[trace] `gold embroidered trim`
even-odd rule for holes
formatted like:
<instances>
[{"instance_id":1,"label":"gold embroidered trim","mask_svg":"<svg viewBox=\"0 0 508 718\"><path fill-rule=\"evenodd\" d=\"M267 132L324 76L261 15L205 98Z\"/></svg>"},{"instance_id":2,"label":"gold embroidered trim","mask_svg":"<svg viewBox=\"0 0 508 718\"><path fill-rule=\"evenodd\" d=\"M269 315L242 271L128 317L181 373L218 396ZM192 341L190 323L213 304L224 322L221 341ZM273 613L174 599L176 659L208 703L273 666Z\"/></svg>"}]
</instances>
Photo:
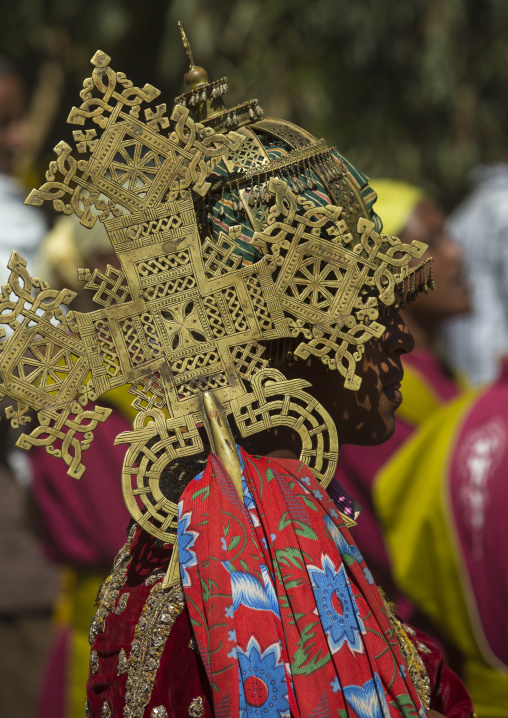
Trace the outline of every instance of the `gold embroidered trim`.
<instances>
[{"instance_id":1,"label":"gold embroidered trim","mask_svg":"<svg viewBox=\"0 0 508 718\"><path fill-rule=\"evenodd\" d=\"M188 715L192 718L201 718L204 714L204 709L203 700L201 696L196 697L198 698L193 699L189 707Z\"/></svg>"},{"instance_id":2,"label":"gold embroidered trim","mask_svg":"<svg viewBox=\"0 0 508 718\"><path fill-rule=\"evenodd\" d=\"M125 582L128 567L130 559L130 549L137 527L135 523L129 531L128 540L118 554L115 560L112 572L104 581L99 592L98 601L98 609L92 621L89 631L89 644L92 646L98 634L104 630L106 617L115 609L115 604L119 593Z\"/></svg>"},{"instance_id":3,"label":"gold embroidered trim","mask_svg":"<svg viewBox=\"0 0 508 718\"><path fill-rule=\"evenodd\" d=\"M118 617L125 610L130 595L129 593L125 593L119 598L117 606L115 610L115 613Z\"/></svg>"},{"instance_id":4,"label":"gold embroidered trim","mask_svg":"<svg viewBox=\"0 0 508 718\"><path fill-rule=\"evenodd\" d=\"M168 714L166 708L163 706L160 706L153 708L151 714L151 718L168 718Z\"/></svg>"},{"instance_id":5,"label":"gold embroidered trim","mask_svg":"<svg viewBox=\"0 0 508 718\"><path fill-rule=\"evenodd\" d=\"M90 659L90 667L91 673L92 675L96 675L99 670L99 657L97 651L95 651L95 650L91 652Z\"/></svg>"},{"instance_id":6,"label":"gold embroidered trim","mask_svg":"<svg viewBox=\"0 0 508 718\"><path fill-rule=\"evenodd\" d=\"M145 580L145 586L149 587L150 586L154 585L154 584L165 576L165 572L163 571L158 571L148 576Z\"/></svg>"},{"instance_id":7,"label":"gold embroidered trim","mask_svg":"<svg viewBox=\"0 0 508 718\"><path fill-rule=\"evenodd\" d=\"M158 582L151 590L136 627L129 660L128 678L126 684L125 705L123 711L124 718L142 718L146 706L150 700L161 658L168 637L176 619L185 606L182 588L178 585L170 589L162 589L162 582Z\"/></svg>"},{"instance_id":8,"label":"gold embroidered trim","mask_svg":"<svg viewBox=\"0 0 508 718\"><path fill-rule=\"evenodd\" d=\"M108 701L107 700L103 702L101 717L104 718L111 718L112 714L112 710L110 705Z\"/></svg>"},{"instance_id":9,"label":"gold embroidered trim","mask_svg":"<svg viewBox=\"0 0 508 718\"><path fill-rule=\"evenodd\" d=\"M128 667L129 663L125 649L122 648L119 653L117 671L118 676L124 675L128 671Z\"/></svg>"},{"instance_id":10,"label":"gold embroidered trim","mask_svg":"<svg viewBox=\"0 0 508 718\"><path fill-rule=\"evenodd\" d=\"M423 707L426 711L430 709L431 689L430 681L425 666L417 649L407 634L415 635L414 631L411 627L404 624L398 619L395 613L394 607L380 590L381 595L386 609L388 618L398 642L408 670L409 676L412 682Z\"/></svg>"}]
</instances>

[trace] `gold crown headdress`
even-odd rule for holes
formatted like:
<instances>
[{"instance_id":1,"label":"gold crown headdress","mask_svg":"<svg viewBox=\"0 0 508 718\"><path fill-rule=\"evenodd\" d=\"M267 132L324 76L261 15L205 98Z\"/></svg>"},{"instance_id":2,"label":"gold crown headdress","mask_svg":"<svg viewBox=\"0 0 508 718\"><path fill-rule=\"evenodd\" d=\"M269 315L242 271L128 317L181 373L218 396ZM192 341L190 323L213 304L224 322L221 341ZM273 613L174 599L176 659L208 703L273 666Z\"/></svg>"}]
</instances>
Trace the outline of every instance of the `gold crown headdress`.
<instances>
[{"instance_id":1,"label":"gold crown headdress","mask_svg":"<svg viewBox=\"0 0 508 718\"><path fill-rule=\"evenodd\" d=\"M35 206L50 200L57 211L76 215L85 227L103 222L121 268L78 272L99 308L86 314L66 310L76 293L51 290L43 280L30 277L25 260L14 251L8 265L11 273L0 300L0 321L15 331L0 347L1 392L17 402L5 412L15 427L29 423L28 408L36 410L39 424L17 442L24 449L40 444L67 463L71 477L83 475L82 452L90 446L97 423L105 421L110 411L94 403L108 390L128 383L138 413L131 431L120 434L116 442L127 444L122 480L125 500L132 517L155 537L174 542L177 506L160 491L161 471L176 458L193 455L203 448L198 426L205 421L214 447L221 441L234 466L232 438L219 428L230 415L243 437L280 424L293 428L302 437L302 457L325 487L334 473L338 452L337 432L326 410L311 397L306 380L289 380L264 356L266 341L291 338L296 342L295 355L304 358L312 354L341 373L349 389L359 388L355 367L367 339L380 336L385 328L378 321L380 307L392 305L403 282L416 292L416 274L408 262L421 256L427 247L378 233L370 208L373 198L363 176L327 144L288 122L264 118L256 99L228 109L221 100L227 89L226 79L211 83L190 56L189 91L177 99L169 118L164 104L152 106L159 93L151 84L137 89L123 73L114 71L105 52L94 54L92 77L84 81L81 106L72 109L67 121L81 127L73 132L75 149L64 142L58 143L43 186L31 192L26 202Z\"/></svg>"}]
</instances>

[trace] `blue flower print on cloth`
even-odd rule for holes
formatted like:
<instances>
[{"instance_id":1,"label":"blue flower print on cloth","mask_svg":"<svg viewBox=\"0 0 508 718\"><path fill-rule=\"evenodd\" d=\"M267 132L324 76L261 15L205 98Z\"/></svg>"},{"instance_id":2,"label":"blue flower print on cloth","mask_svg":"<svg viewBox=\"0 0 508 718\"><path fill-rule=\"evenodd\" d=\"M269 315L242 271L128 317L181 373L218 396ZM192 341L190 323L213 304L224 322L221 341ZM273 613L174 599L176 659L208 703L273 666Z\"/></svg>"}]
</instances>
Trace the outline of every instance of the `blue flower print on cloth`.
<instances>
[{"instance_id":1,"label":"blue flower print on cloth","mask_svg":"<svg viewBox=\"0 0 508 718\"><path fill-rule=\"evenodd\" d=\"M318 613L332 654L336 654L346 642L352 652L363 653L364 649L363 642L361 635L366 632L350 587L344 566L342 565L337 569L328 555L322 553L321 558L322 569L315 566L308 566L307 568L314 594Z\"/></svg>"},{"instance_id":2,"label":"blue flower print on cloth","mask_svg":"<svg viewBox=\"0 0 508 718\"><path fill-rule=\"evenodd\" d=\"M337 526L329 516L325 516L324 520L327 530L337 546L342 558L349 566L356 561L360 565L365 562L363 556L355 545L350 545Z\"/></svg>"},{"instance_id":3,"label":"blue flower print on cloth","mask_svg":"<svg viewBox=\"0 0 508 718\"><path fill-rule=\"evenodd\" d=\"M373 678L367 681L363 686L355 685L350 685L344 686L343 691L346 702L353 709L359 718L390 718L390 713L381 681L378 674L375 671Z\"/></svg>"},{"instance_id":4,"label":"blue flower print on cloth","mask_svg":"<svg viewBox=\"0 0 508 718\"><path fill-rule=\"evenodd\" d=\"M349 565L350 565L356 561L360 565L365 563L362 555L356 546L350 545L329 516L326 516L324 520L328 531L335 542L344 561ZM365 577L367 581L370 585L374 585L374 578L365 564L362 569Z\"/></svg>"},{"instance_id":5,"label":"blue flower print on cloth","mask_svg":"<svg viewBox=\"0 0 508 718\"><path fill-rule=\"evenodd\" d=\"M185 587L191 586L191 579L187 569L197 565L196 553L192 550L199 533L188 529L192 516L192 512L188 512L181 516L181 504L178 505L178 546L180 569L182 584Z\"/></svg>"},{"instance_id":6,"label":"blue flower print on cloth","mask_svg":"<svg viewBox=\"0 0 508 718\"><path fill-rule=\"evenodd\" d=\"M242 605L254 610L265 610L270 611L280 618L279 606L275 591L267 570L265 566L261 563L261 569L263 577L263 583L254 575L246 572L231 570L229 561L225 561L221 563L230 575L233 604L225 609L227 617L233 617L235 611Z\"/></svg>"},{"instance_id":7,"label":"blue flower print on cloth","mask_svg":"<svg viewBox=\"0 0 508 718\"><path fill-rule=\"evenodd\" d=\"M290 714L285 669L284 664L281 659L281 652L279 643L274 643L262 652L259 644L255 637L251 635L245 651L238 647L237 655L239 662L240 692L240 718L256 718L265 716L271 718L289 718Z\"/></svg>"}]
</instances>

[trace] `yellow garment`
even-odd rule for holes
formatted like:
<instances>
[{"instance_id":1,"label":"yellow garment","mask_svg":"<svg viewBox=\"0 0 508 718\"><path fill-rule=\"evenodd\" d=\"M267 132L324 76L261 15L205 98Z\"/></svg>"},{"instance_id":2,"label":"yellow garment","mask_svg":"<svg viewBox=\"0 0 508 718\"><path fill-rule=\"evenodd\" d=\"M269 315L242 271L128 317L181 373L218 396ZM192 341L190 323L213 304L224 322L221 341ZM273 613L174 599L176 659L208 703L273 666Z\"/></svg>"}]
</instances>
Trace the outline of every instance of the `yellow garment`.
<instances>
[{"instance_id":1,"label":"yellow garment","mask_svg":"<svg viewBox=\"0 0 508 718\"><path fill-rule=\"evenodd\" d=\"M423 190L415 186L399 181L382 178L368 182L378 195L375 206L375 210L383 222L383 233L396 236L400 235L413 211L427 196Z\"/></svg>"},{"instance_id":2,"label":"yellow garment","mask_svg":"<svg viewBox=\"0 0 508 718\"><path fill-rule=\"evenodd\" d=\"M101 573L77 571L76 576L76 581L71 599L73 607L71 622L72 631L68 669L68 680L69 690L67 698L68 712L68 718L82 718L86 695L86 684L88 677L90 654L90 646L88 640L89 627L96 611L95 602L99 589L108 572Z\"/></svg>"},{"instance_id":3,"label":"yellow garment","mask_svg":"<svg viewBox=\"0 0 508 718\"><path fill-rule=\"evenodd\" d=\"M470 392L444 407L429 418L379 472L373 490L373 499L383 526L396 582L414 603L436 623L465 656L464 676L479 718L508 718L508 673L498 667L494 660L487 661L488 648L480 643L466 600L468 589L454 532L448 517L451 513L446 491L447 472L452 450L464 419L478 392Z\"/></svg>"},{"instance_id":4,"label":"yellow garment","mask_svg":"<svg viewBox=\"0 0 508 718\"><path fill-rule=\"evenodd\" d=\"M108 572L101 573L93 570L65 568L62 572L62 580L60 593L55 612L55 623L59 628L71 627L70 640L66 662L66 703L65 718L83 718L86 695L86 683L88 679L90 652L88 637L89 628L96 611L95 602L100 587Z\"/></svg>"},{"instance_id":5,"label":"yellow garment","mask_svg":"<svg viewBox=\"0 0 508 718\"><path fill-rule=\"evenodd\" d=\"M138 413L138 410L132 407L130 403L134 400L134 396L128 392L129 386L124 384L122 386L111 389L102 395L98 401L99 404L102 401L116 408L128 421L133 422Z\"/></svg>"},{"instance_id":6,"label":"yellow garment","mask_svg":"<svg viewBox=\"0 0 508 718\"><path fill-rule=\"evenodd\" d=\"M424 374L408 361L402 359L404 374L401 384L401 390L403 398L402 404L397 411L397 416L414 427L418 427L435 411L442 407L444 401ZM469 391L471 387L466 377L454 371L453 380L460 393Z\"/></svg>"},{"instance_id":7,"label":"yellow garment","mask_svg":"<svg viewBox=\"0 0 508 718\"><path fill-rule=\"evenodd\" d=\"M410 364L403 361L404 373L403 379L401 383L401 390L403 398L403 402L397 411L397 416L415 427L421 424L435 411L442 405L443 401L426 378L420 371Z\"/></svg>"}]
</instances>

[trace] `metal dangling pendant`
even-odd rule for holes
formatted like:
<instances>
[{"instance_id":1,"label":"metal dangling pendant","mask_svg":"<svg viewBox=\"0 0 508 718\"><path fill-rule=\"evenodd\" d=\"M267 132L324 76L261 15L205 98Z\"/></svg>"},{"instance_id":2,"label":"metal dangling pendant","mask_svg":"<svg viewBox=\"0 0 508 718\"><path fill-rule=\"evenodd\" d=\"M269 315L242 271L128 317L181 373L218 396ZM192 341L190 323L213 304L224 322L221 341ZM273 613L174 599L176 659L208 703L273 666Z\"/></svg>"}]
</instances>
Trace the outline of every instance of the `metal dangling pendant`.
<instances>
[{"instance_id":1,"label":"metal dangling pendant","mask_svg":"<svg viewBox=\"0 0 508 718\"><path fill-rule=\"evenodd\" d=\"M237 181L236 186L237 200L238 212L240 213L244 213L244 206L242 200L239 184Z\"/></svg>"},{"instance_id":2,"label":"metal dangling pendant","mask_svg":"<svg viewBox=\"0 0 508 718\"><path fill-rule=\"evenodd\" d=\"M225 213L224 202L224 187L223 185L221 195L219 211L218 213L221 218L223 217Z\"/></svg>"},{"instance_id":3,"label":"metal dangling pendant","mask_svg":"<svg viewBox=\"0 0 508 718\"><path fill-rule=\"evenodd\" d=\"M429 282L430 289L434 291L436 288L436 284L434 279L433 270L432 264L431 263L430 270L430 284Z\"/></svg>"}]
</instances>

